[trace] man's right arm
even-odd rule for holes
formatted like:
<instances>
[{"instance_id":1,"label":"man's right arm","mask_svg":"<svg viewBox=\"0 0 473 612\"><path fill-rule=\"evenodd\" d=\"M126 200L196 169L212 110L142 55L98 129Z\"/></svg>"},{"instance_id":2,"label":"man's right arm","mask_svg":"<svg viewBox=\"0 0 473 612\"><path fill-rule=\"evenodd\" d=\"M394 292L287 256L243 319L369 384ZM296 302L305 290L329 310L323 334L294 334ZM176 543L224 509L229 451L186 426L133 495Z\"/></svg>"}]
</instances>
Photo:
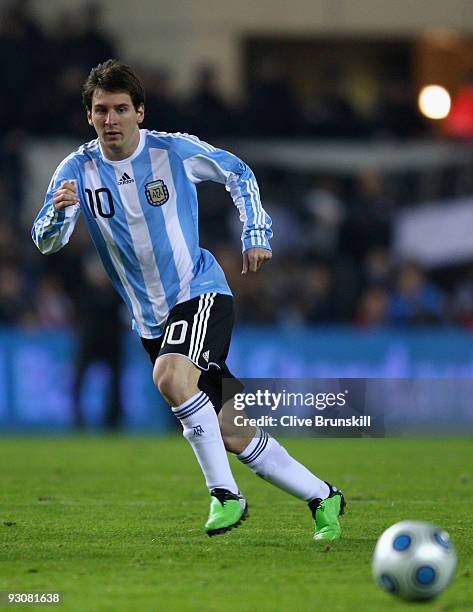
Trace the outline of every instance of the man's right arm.
<instances>
[{"instance_id":1,"label":"man's right arm","mask_svg":"<svg viewBox=\"0 0 473 612\"><path fill-rule=\"evenodd\" d=\"M65 160L58 168L52 178L46 195L43 207L39 212L34 222L32 230L32 238L39 250L44 254L55 253L67 244L77 221L80 211L79 199L77 195L76 176L73 165L70 160Z\"/></svg>"}]
</instances>

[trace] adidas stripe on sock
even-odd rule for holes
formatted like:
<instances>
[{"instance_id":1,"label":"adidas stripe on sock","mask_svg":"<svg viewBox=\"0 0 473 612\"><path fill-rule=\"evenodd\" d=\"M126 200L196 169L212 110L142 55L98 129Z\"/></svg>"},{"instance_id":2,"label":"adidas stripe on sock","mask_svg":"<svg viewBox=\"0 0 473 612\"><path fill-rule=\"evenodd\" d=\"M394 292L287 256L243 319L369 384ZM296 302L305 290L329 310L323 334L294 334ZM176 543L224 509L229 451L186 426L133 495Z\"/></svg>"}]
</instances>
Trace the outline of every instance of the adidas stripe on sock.
<instances>
[{"instance_id":1,"label":"adidas stripe on sock","mask_svg":"<svg viewBox=\"0 0 473 612\"><path fill-rule=\"evenodd\" d=\"M329 493L328 485L316 476L300 463L290 456L286 449L262 429L257 428L255 435L246 448L237 458L259 476L291 494L306 501L310 501L315 498L325 499Z\"/></svg>"},{"instance_id":2,"label":"adidas stripe on sock","mask_svg":"<svg viewBox=\"0 0 473 612\"><path fill-rule=\"evenodd\" d=\"M220 488L229 490L236 495L239 491L231 471L221 434L217 416L213 406L205 392L199 392L181 405L172 408L174 414L180 421L183 428L183 434L190 444L195 454L204 475L208 489Z\"/></svg>"}]
</instances>

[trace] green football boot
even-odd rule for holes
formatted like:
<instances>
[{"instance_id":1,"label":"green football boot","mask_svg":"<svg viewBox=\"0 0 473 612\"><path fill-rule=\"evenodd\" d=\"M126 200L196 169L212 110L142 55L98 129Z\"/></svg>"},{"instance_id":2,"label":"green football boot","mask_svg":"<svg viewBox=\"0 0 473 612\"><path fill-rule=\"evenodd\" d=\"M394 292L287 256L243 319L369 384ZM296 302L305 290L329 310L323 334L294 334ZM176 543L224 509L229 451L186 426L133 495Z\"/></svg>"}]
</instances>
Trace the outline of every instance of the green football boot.
<instances>
[{"instance_id":1,"label":"green football boot","mask_svg":"<svg viewBox=\"0 0 473 612\"><path fill-rule=\"evenodd\" d=\"M344 514L346 503L342 492L336 487L327 482L330 491L329 496L325 499L316 498L308 504L315 522L314 540L319 541L331 541L341 538L341 529L339 521L339 516Z\"/></svg>"},{"instance_id":2,"label":"green football boot","mask_svg":"<svg viewBox=\"0 0 473 612\"><path fill-rule=\"evenodd\" d=\"M225 489L216 488L211 491L211 502L208 520L205 525L205 531L210 537L215 535L222 534L240 525L248 516L248 505L245 499L240 495L234 494Z\"/></svg>"}]
</instances>

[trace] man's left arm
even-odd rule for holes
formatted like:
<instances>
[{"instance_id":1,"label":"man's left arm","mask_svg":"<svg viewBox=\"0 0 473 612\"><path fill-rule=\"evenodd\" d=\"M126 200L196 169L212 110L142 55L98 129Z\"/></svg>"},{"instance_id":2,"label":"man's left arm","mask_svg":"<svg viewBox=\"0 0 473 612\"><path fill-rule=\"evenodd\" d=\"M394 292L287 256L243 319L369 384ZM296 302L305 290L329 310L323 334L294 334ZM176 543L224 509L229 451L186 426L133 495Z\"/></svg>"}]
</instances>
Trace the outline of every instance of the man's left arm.
<instances>
[{"instance_id":1,"label":"man's left arm","mask_svg":"<svg viewBox=\"0 0 473 612\"><path fill-rule=\"evenodd\" d=\"M252 170L241 159L230 153L213 147L199 141L199 144L207 146L208 150L196 150L194 154L183 160L184 168L189 179L195 183L210 180L224 184L240 214L240 220L243 224L242 238L243 264L242 273L245 274L249 271L256 272L266 260L271 259L272 255L269 241L273 235L271 219L262 206L258 184Z\"/></svg>"}]
</instances>

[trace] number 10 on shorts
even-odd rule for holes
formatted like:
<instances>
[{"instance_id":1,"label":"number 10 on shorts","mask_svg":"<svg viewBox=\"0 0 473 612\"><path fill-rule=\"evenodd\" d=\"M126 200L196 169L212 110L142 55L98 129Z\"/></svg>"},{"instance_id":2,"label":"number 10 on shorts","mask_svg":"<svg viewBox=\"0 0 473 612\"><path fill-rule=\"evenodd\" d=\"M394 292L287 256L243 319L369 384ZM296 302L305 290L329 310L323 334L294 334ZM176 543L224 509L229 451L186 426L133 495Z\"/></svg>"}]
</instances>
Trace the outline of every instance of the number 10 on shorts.
<instances>
[{"instance_id":1,"label":"number 10 on shorts","mask_svg":"<svg viewBox=\"0 0 473 612\"><path fill-rule=\"evenodd\" d=\"M184 320L174 322L166 328L163 344L178 345L184 343L186 337L188 326L188 322Z\"/></svg>"}]
</instances>

